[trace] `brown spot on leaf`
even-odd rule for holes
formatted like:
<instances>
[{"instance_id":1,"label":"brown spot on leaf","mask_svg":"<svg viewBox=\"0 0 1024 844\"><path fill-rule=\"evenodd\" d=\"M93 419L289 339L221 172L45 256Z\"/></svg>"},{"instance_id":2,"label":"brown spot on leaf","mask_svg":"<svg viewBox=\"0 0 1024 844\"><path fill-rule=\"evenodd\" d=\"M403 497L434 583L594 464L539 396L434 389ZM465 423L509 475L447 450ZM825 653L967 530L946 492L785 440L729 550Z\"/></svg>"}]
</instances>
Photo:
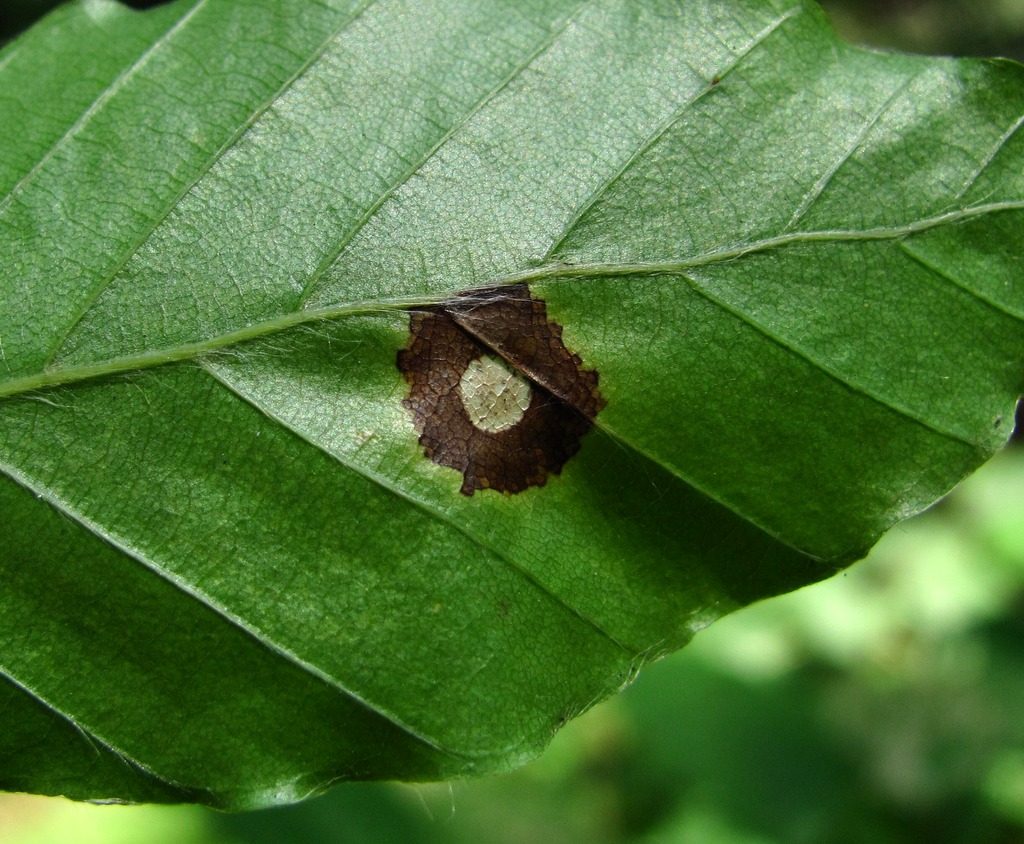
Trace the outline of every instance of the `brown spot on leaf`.
<instances>
[{"instance_id":1,"label":"brown spot on leaf","mask_svg":"<svg viewBox=\"0 0 1024 844\"><path fill-rule=\"evenodd\" d=\"M548 319L544 302L532 298L525 283L473 291L435 307L410 312L410 344L398 353L398 366L411 388L403 403L410 411L426 456L440 465L457 469L465 477L460 491L467 496L482 488L517 494L531 486L543 486L549 474L557 474L580 447L580 440L606 403L598 391L598 373L583 368L581 359L564 346L561 326Z\"/></svg>"}]
</instances>

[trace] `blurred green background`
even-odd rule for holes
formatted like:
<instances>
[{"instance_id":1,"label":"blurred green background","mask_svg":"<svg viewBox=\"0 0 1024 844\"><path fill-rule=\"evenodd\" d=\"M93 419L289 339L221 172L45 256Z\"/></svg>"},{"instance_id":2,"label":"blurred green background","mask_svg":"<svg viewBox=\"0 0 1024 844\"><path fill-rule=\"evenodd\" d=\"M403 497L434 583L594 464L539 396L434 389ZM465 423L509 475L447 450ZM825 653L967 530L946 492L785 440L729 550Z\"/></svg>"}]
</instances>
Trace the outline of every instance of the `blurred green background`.
<instances>
[{"instance_id":1,"label":"blurred green background","mask_svg":"<svg viewBox=\"0 0 1024 844\"><path fill-rule=\"evenodd\" d=\"M0 794L0 843L9 844L322 844L396 842L622 844L743 844L937 842L1016 844L1024 841L1024 446L1018 443L991 461L933 510L894 529L868 559L829 581L749 608L713 625L685 650L646 669L632 687L567 726L542 758L513 775L440 785L347 784L300 806L227 816L197 807L88 806L50 798ZM916 52L1024 57L1024 0L906 0L833 0L825 4L841 32L853 41ZM48 0L0 0L0 43L54 4Z\"/></svg>"}]
</instances>

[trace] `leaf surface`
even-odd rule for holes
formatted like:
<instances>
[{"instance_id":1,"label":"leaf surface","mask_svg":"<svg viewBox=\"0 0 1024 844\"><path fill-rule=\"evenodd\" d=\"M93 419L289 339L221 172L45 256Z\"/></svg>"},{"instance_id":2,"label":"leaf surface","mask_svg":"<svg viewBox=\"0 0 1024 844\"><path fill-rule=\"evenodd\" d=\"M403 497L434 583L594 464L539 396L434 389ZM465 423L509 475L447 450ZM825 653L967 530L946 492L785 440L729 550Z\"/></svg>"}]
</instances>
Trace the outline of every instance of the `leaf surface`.
<instances>
[{"instance_id":1,"label":"leaf surface","mask_svg":"<svg viewBox=\"0 0 1024 844\"><path fill-rule=\"evenodd\" d=\"M681 646L700 628L737 607L824 577L861 556L892 523L933 503L1007 440L1024 378L1024 92L1022 67L1009 62L925 59L860 51L835 39L817 7L779 0L611 0L296 2L178 1L142 15L108 0L86 0L59 10L0 53L0 254L7 268L0 306L0 485L4 704L11 726L0 744L0 786L93 799L194 800L235 808L295 800L341 778L434 778L505 769L536 755L560 724L628 682L644 662ZM439 306L467 290L524 284L546 308L568 350L597 374L605 406L560 473L518 494L460 494L462 475L423 454L396 359L409 342L410 310ZM501 326L463 319L479 342L501 354Z\"/></svg>"}]
</instances>

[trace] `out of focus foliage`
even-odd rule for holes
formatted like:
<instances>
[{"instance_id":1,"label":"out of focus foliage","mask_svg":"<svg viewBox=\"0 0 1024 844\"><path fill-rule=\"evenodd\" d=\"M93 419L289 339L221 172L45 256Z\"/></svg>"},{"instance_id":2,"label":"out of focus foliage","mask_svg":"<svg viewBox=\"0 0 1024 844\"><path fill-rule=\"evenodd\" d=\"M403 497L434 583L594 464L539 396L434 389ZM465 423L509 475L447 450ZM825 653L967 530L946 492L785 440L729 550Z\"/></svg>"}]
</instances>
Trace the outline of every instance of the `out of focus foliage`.
<instances>
[{"instance_id":1,"label":"out of focus foliage","mask_svg":"<svg viewBox=\"0 0 1024 844\"><path fill-rule=\"evenodd\" d=\"M28 27L36 20L57 6L61 4L62 0L0 0L0 46ZM143 9L158 5L167 0L121 0L127 5L137 9Z\"/></svg>"},{"instance_id":2,"label":"out of focus foliage","mask_svg":"<svg viewBox=\"0 0 1024 844\"><path fill-rule=\"evenodd\" d=\"M820 0L839 30L848 40L882 48L918 53L984 57L995 56L1024 59L1024 0L882 0Z\"/></svg>"}]
</instances>

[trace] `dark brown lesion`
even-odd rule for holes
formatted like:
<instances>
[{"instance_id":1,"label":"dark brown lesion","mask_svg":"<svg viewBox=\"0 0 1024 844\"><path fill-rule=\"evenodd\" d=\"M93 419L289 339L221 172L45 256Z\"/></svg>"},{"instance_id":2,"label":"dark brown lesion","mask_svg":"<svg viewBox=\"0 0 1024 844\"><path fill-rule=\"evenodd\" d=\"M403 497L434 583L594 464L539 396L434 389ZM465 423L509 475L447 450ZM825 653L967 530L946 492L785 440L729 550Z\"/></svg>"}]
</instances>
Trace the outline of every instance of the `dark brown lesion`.
<instances>
[{"instance_id":1,"label":"dark brown lesion","mask_svg":"<svg viewBox=\"0 0 1024 844\"><path fill-rule=\"evenodd\" d=\"M467 496L485 488L513 494L545 483L549 474L559 474L563 466L580 449L580 441L606 403L598 390L598 373L584 368L581 359L564 346L561 326L548 318L544 301L532 298L525 283L473 291L431 308L410 313L410 342L398 355L398 366L411 388L403 403L410 411L426 456L438 464L458 470L465 477L460 491ZM493 354L529 381L532 393L529 405L517 423L495 433L475 426L465 408L459 386L466 369L474 360Z\"/></svg>"}]
</instances>

